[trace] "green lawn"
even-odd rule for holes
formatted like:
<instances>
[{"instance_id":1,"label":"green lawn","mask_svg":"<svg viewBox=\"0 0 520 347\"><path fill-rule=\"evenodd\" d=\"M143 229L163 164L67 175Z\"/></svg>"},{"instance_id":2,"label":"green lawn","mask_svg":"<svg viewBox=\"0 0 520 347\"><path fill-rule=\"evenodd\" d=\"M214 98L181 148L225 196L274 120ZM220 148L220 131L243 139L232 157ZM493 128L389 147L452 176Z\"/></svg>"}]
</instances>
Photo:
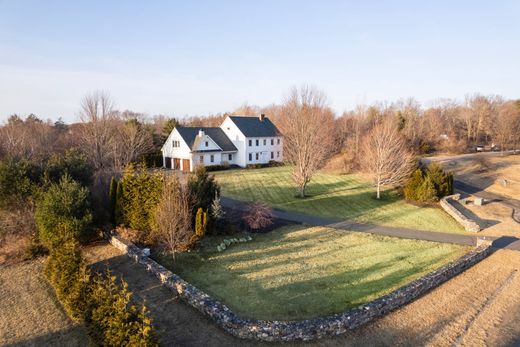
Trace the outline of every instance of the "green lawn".
<instances>
[{"instance_id":1,"label":"green lawn","mask_svg":"<svg viewBox=\"0 0 520 347\"><path fill-rule=\"evenodd\" d=\"M300 226L290 226L265 234L253 235L253 241L232 245L222 253L216 252L216 246L221 240L217 237L206 237L200 250L180 254L174 264L168 255L154 255L164 265L188 281L225 304L242 317L272 320L277 319L297 320L339 313L377 298L441 266L465 253L469 248L454 245L379 236L357 232L344 232L322 227L307 228Z\"/></svg>"},{"instance_id":2,"label":"green lawn","mask_svg":"<svg viewBox=\"0 0 520 347\"><path fill-rule=\"evenodd\" d=\"M381 200L375 199L374 189L358 176L352 174L346 175L330 174L321 172L315 175L308 186L307 193L309 197L302 199L296 197L296 191L291 179L291 167L277 167L271 168L248 170L234 170L215 172L215 176L222 187L222 192L224 196L247 201L262 201L281 209L300 212L312 215L345 219L350 219L360 222L391 226L452 233L464 233L464 229L440 208L414 206L405 202L392 192L385 192Z\"/></svg>"}]
</instances>

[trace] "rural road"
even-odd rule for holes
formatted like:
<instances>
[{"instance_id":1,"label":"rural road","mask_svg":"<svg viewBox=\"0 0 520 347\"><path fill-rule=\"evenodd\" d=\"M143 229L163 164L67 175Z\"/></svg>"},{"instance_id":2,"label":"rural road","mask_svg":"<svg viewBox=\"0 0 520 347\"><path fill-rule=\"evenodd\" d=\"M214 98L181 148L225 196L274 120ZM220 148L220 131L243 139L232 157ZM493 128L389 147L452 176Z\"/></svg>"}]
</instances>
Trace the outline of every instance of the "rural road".
<instances>
[{"instance_id":1,"label":"rural road","mask_svg":"<svg viewBox=\"0 0 520 347\"><path fill-rule=\"evenodd\" d=\"M392 227L377 225L354 222L354 221L326 218L277 209L273 209L274 216L277 218L298 223L319 226L325 226L341 230L350 231L365 232L380 235L420 240L473 246L476 244L477 236L469 235L444 233L440 232L417 230L413 229ZM493 240L493 247L520 251L520 239L513 237L487 237ZM226 197L221 197L221 203L223 207L231 209L244 210L246 206L246 202Z\"/></svg>"}]
</instances>

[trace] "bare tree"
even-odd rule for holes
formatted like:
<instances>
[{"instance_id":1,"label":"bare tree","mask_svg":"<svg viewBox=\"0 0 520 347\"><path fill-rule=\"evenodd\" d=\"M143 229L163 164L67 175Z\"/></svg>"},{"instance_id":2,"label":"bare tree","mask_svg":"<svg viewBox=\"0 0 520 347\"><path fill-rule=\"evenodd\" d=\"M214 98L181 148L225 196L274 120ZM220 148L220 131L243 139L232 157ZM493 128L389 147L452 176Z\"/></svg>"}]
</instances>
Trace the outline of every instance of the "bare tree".
<instances>
[{"instance_id":1,"label":"bare tree","mask_svg":"<svg viewBox=\"0 0 520 347\"><path fill-rule=\"evenodd\" d=\"M111 149L113 156L114 168L119 171L123 169L128 164L137 160L143 155L153 150L153 134L145 126L142 115L127 111L125 111L120 116L121 120L119 121L115 130L114 137L111 142Z\"/></svg>"},{"instance_id":2,"label":"bare tree","mask_svg":"<svg viewBox=\"0 0 520 347\"><path fill-rule=\"evenodd\" d=\"M113 170L113 141L116 128L116 113L114 109L114 103L108 92L97 91L85 96L81 102L80 109L80 118L82 122L82 126L80 134L82 147L93 166L95 171L98 175Z\"/></svg>"},{"instance_id":3,"label":"bare tree","mask_svg":"<svg viewBox=\"0 0 520 347\"><path fill-rule=\"evenodd\" d=\"M191 201L188 189L185 185L181 184L175 175L171 175L166 178L164 185L161 199L155 214L156 235L159 240L172 255L174 260L177 252L187 249L190 245L193 238L194 232L192 228L192 220Z\"/></svg>"},{"instance_id":4,"label":"bare tree","mask_svg":"<svg viewBox=\"0 0 520 347\"><path fill-rule=\"evenodd\" d=\"M294 167L292 178L297 185L300 197L304 197L306 187L315 172L322 167L337 148L335 129L334 114L326 105L326 98L323 92L311 87L304 86L298 89L294 87L285 101L283 108L283 115L279 121L279 125L284 136L284 156Z\"/></svg>"},{"instance_id":5,"label":"bare tree","mask_svg":"<svg viewBox=\"0 0 520 347\"><path fill-rule=\"evenodd\" d=\"M414 158L407 146L403 136L400 134L396 125L390 118L375 125L371 131L364 137L361 147L360 163L362 168L370 177L377 190L377 199L380 199L380 191L382 186L401 184L409 177L414 167L413 162Z\"/></svg>"}]
</instances>

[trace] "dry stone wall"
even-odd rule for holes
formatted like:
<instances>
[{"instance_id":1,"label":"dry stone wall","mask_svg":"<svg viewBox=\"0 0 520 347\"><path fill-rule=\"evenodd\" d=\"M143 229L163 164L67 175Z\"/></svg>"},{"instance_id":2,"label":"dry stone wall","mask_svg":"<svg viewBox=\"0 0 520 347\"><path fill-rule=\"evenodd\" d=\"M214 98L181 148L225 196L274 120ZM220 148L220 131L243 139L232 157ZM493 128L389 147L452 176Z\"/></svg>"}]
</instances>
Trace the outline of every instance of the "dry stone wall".
<instances>
[{"instance_id":1,"label":"dry stone wall","mask_svg":"<svg viewBox=\"0 0 520 347\"><path fill-rule=\"evenodd\" d=\"M243 319L239 317L223 304L203 292L148 257L139 248L116 234L112 234L109 238L111 244L125 253L153 274L168 288L175 294L179 295L184 301L211 319L220 327L231 334L240 338L268 341L306 341L341 334L367 323L405 305L487 257L491 251L491 243L483 243L457 260L378 299L347 312L326 317L299 321L272 321L248 319Z\"/></svg>"},{"instance_id":2,"label":"dry stone wall","mask_svg":"<svg viewBox=\"0 0 520 347\"><path fill-rule=\"evenodd\" d=\"M474 221L466 216L453 205L452 200L459 200L461 194L455 194L448 196L444 197L440 200L440 204L442 208L460 224L464 227L466 231L471 232L479 232L481 229L479 225Z\"/></svg>"}]
</instances>

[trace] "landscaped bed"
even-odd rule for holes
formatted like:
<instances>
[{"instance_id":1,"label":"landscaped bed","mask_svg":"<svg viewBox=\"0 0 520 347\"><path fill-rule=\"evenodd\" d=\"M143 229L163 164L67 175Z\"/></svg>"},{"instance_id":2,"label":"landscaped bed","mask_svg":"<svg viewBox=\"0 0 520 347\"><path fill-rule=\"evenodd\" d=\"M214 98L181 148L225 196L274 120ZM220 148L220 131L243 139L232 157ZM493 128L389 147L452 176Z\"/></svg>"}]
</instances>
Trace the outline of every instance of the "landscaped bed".
<instances>
[{"instance_id":1,"label":"landscaped bed","mask_svg":"<svg viewBox=\"0 0 520 347\"><path fill-rule=\"evenodd\" d=\"M245 201L263 201L274 207L290 211L294 211L324 217L354 220L360 222L390 226L451 233L465 233L463 228L440 208L416 206L405 202L392 191L385 192L381 200L375 199L375 190L360 177L352 174L342 175L320 172L315 175L308 186L307 193L308 197L302 199L296 197L296 190L291 178L291 167L276 167L263 169L247 170L234 170L215 172L215 176L222 188L222 195Z\"/></svg>"},{"instance_id":2,"label":"landscaped bed","mask_svg":"<svg viewBox=\"0 0 520 347\"><path fill-rule=\"evenodd\" d=\"M377 236L358 232L344 232L322 227L307 228L302 226L288 226L270 233L253 235L253 241L234 243L221 253L216 250L223 237L208 237L198 250L180 254L174 263L169 255L152 254L157 260L178 275L223 303L243 318L252 318L270 320L298 320L340 313L388 293L409 282L440 267L467 252L469 248L453 245Z\"/></svg>"}]
</instances>

